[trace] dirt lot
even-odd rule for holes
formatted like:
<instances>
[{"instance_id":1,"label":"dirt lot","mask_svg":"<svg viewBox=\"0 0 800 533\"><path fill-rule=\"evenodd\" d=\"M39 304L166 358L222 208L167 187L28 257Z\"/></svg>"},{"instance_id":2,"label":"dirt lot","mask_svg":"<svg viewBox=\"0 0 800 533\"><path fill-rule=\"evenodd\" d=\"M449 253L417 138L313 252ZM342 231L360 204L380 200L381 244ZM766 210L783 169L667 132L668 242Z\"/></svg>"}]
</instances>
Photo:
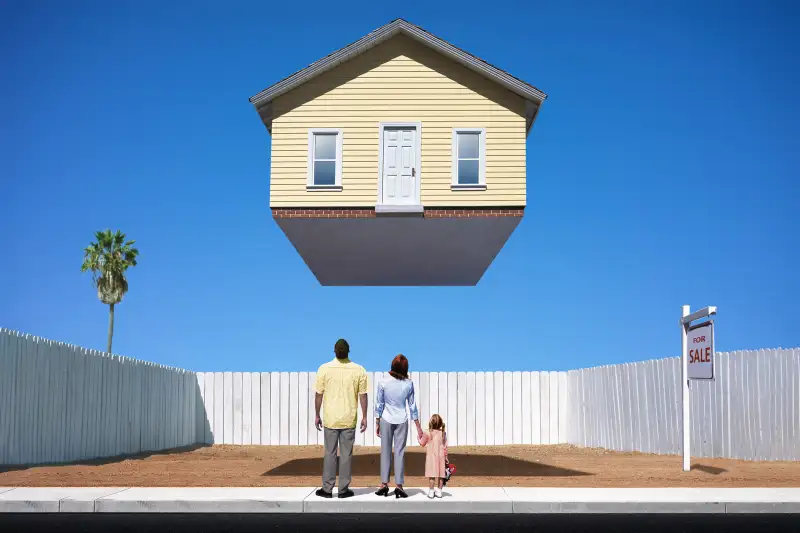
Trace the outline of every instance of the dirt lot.
<instances>
[{"instance_id":1,"label":"dirt lot","mask_svg":"<svg viewBox=\"0 0 800 533\"><path fill-rule=\"evenodd\" d=\"M451 447L450 457L458 469L449 486L549 486L604 487L691 486L733 487L761 486L778 487L800 487L800 462L756 462L714 459L697 459L690 474L681 471L681 457L613 452L562 445L534 446ZM215 446L202 448L57 466L23 467L0 467L0 486L319 486L322 467L322 448L318 446ZM375 448L355 448L352 486L376 486L379 482L379 450ZM412 446L406 453L406 485L413 487L428 484L421 475L424 469L424 455L421 449Z\"/></svg>"}]
</instances>

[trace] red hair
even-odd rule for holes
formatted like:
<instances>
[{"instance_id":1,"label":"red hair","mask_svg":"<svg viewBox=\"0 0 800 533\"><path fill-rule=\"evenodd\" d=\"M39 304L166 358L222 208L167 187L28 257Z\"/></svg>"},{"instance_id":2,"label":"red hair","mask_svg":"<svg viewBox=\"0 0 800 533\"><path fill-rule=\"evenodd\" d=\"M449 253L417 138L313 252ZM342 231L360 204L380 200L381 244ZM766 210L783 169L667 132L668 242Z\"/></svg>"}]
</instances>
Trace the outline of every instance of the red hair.
<instances>
[{"instance_id":1,"label":"red hair","mask_svg":"<svg viewBox=\"0 0 800 533\"><path fill-rule=\"evenodd\" d=\"M407 358L403 355L399 353L392 361L391 365L391 369L389 373L394 378L402 380L408 378L408 362Z\"/></svg>"}]
</instances>

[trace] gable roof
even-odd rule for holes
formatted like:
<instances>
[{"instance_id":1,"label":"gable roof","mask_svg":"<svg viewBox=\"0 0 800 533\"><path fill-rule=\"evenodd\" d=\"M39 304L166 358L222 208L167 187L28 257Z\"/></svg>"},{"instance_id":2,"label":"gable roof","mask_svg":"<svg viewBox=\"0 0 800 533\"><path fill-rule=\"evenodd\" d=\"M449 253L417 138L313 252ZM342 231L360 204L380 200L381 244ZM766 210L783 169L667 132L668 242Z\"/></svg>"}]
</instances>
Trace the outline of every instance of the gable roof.
<instances>
[{"instance_id":1,"label":"gable roof","mask_svg":"<svg viewBox=\"0 0 800 533\"><path fill-rule=\"evenodd\" d=\"M256 108L269 129L271 122L270 104L272 100L323 73L381 43L399 34L404 34L504 87L522 97L530 103L526 113L528 120L527 129L531 126L541 104L548 97L544 92L471 54L460 49L417 26L399 18L368 34L354 43L336 51L276 83L248 99Z\"/></svg>"}]
</instances>

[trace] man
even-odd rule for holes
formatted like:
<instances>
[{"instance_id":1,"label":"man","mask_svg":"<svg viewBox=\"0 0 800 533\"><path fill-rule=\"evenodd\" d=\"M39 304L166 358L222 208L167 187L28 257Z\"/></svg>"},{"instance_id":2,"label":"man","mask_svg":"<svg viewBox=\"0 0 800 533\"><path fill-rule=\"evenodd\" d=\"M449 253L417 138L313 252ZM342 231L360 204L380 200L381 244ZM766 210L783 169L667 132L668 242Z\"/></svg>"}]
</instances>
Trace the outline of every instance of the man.
<instances>
[{"instance_id":1,"label":"man","mask_svg":"<svg viewBox=\"0 0 800 533\"><path fill-rule=\"evenodd\" d=\"M367 430L367 376L364 367L349 360L349 346L346 340L339 338L334 347L335 359L319 367L315 387L315 426L319 432L323 427L320 412L324 397L324 454L322 487L315 492L318 497L331 498L337 475L337 447L340 451L339 464L339 498L346 498L355 495L349 488L352 469L352 453L357 422L357 407L360 400L362 415L360 427L361 434Z\"/></svg>"}]
</instances>

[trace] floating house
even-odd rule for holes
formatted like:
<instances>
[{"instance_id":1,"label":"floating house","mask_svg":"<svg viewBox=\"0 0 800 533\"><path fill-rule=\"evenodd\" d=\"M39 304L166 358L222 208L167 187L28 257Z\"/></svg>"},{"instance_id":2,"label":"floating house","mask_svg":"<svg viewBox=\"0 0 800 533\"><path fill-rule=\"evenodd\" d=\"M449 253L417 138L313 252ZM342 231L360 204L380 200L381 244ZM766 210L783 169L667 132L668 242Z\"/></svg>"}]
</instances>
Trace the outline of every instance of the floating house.
<instances>
[{"instance_id":1,"label":"floating house","mask_svg":"<svg viewBox=\"0 0 800 533\"><path fill-rule=\"evenodd\" d=\"M546 95L541 90L400 18L278 82L250 98L271 137L270 207L273 217L322 286L475 286L523 218L526 201L526 140Z\"/></svg>"}]
</instances>

